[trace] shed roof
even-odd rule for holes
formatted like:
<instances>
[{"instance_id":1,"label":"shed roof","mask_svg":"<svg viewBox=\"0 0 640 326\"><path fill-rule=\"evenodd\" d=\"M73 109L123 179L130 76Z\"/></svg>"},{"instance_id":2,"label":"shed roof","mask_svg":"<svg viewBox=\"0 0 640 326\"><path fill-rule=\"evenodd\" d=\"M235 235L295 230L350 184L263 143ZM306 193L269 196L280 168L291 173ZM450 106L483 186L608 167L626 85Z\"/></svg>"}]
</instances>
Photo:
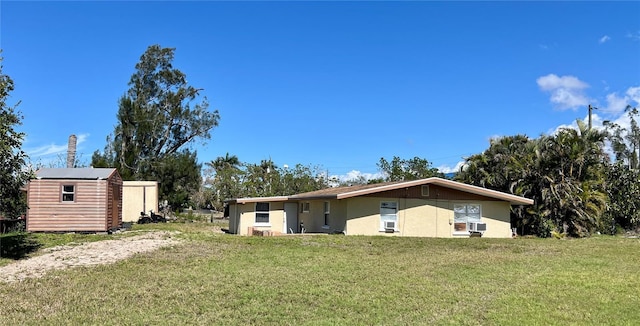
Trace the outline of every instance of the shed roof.
<instances>
[{"instance_id":1,"label":"shed roof","mask_svg":"<svg viewBox=\"0 0 640 326\"><path fill-rule=\"evenodd\" d=\"M36 173L36 179L77 179L94 180L107 179L117 170L114 168L40 168Z\"/></svg>"},{"instance_id":2,"label":"shed roof","mask_svg":"<svg viewBox=\"0 0 640 326\"><path fill-rule=\"evenodd\" d=\"M532 205L534 200L515 195L466 184L442 178L433 177L431 178L409 181L384 183L330 188L288 196L274 197L244 198L229 200L230 203L246 203L262 201L276 201L299 200L324 199L343 199L392 190L405 188L415 186L432 184L465 192L505 201L513 205Z\"/></svg>"}]
</instances>

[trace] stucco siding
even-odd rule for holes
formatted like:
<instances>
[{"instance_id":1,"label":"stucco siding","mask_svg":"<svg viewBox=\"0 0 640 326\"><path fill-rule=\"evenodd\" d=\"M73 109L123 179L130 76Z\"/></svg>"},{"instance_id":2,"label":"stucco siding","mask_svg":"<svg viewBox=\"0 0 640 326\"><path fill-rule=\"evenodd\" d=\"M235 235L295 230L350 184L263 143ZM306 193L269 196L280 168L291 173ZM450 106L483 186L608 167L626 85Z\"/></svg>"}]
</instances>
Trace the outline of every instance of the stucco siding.
<instances>
[{"instance_id":1,"label":"stucco siding","mask_svg":"<svg viewBox=\"0 0 640 326\"><path fill-rule=\"evenodd\" d=\"M507 238L511 236L509 216L510 212L510 206L508 202L490 201L476 201L472 202L462 201L441 201L417 199L393 198L382 198L363 197L347 199L347 235L376 235L430 237L453 237L453 221L454 217L453 208L454 203L473 203L481 205L482 221L487 224L487 231L482 236L486 237ZM398 225L398 231L391 233L387 233L380 230L380 205L381 201L395 201L398 205L397 221Z\"/></svg>"},{"instance_id":2,"label":"stucco siding","mask_svg":"<svg viewBox=\"0 0 640 326\"><path fill-rule=\"evenodd\" d=\"M346 231L347 215L347 201L343 200L333 200L330 202L331 208L329 218L330 226L332 231Z\"/></svg>"},{"instance_id":3,"label":"stucco siding","mask_svg":"<svg viewBox=\"0 0 640 326\"><path fill-rule=\"evenodd\" d=\"M506 202L494 202L482 202L482 222L487 223L487 230L482 237L501 238L511 238L510 213L510 205Z\"/></svg>"},{"instance_id":4,"label":"stucco siding","mask_svg":"<svg viewBox=\"0 0 640 326\"><path fill-rule=\"evenodd\" d=\"M396 200L394 199L389 199L366 197L358 197L347 199L347 226L346 231L348 235L384 235L379 230L379 218L380 202L383 200Z\"/></svg>"},{"instance_id":5,"label":"stucco siding","mask_svg":"<svg viewBox=\"0 0 640 326\"><path fill-rule=\"evenodd\" d=\"M249 228L253 228L255 230L270 230L276 232L280 232L283 230L284 212L284 203L280 202L271 202L269 209L269 223L265 225L266 224L255 223L255 203L239 204L232 204L230 207L230 231L242 235L249 235Z\"/></svg>"},{"instance_id":6,"label":"stucco siding","mask_svg":"<svg viewBox=\"0 0 640 326\"><path fill-rule=\"evenodd\" d=\"M299 211L299 221L303 222L306 230L306 232L317 233L328 233L338 231L344 231L346 227L346 220L347 212L345 200L311 200L307 201L301 201L297 204L299 208L304 202L309 202L309 211L305 212ZM329 207L328 224L325 226L325 202L329 202Z\"/></svg>"}]
</instances>

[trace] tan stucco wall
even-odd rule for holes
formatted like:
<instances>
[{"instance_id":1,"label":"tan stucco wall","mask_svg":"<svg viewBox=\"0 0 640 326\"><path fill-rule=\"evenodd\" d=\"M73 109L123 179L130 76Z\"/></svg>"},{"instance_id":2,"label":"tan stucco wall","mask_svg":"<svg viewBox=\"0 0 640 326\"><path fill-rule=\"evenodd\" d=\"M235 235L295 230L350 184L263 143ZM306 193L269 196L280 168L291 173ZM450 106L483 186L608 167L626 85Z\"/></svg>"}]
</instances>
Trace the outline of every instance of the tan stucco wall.
<instances>
[{"instance_id":1,"label":"tan stucco wall","mask_svg":"<svg viewBox=\"0 0 640 326\"><path fill-rule=\"evenodd\" d=\"M158 182L154 181L123 181L123 221L128 222L135 222L140 218L140 213L144 211L147 214L149 214L149 210L153 210L154 212L158 212Z\"/></svg>"},{"instance_id":2,"label":"tan stucco wall","mask_svg":"<svg viewBox=\"0 0 640 326\"><path fill-rule=\"evenodd\" d=\"M499 201L440 201L421 199L357 197L341 200L330 200L329 228L323 228L324 222L324 200L309 200L309 212L298 212L298 220L303 222L307 231L313 233L323 233L337 231L344 231L349 235L375 235L398 236L433 237L467 237L468 235L453 235L453 207L455 203L476 204L481 205L482 221L487 224L487 230L483 236L487 237L506 238L511 237L510 222L510 203ZM248 235L249 227L259 230L270 230L276 232L282 232L284 219L284 203L280 202L270 203L270 226L260 226L255 224L255 203L239 204L230 204L230 232L243 235ZM398 231L393 233L387 233L380 231L380 205L381 201L394 201L398 203Z\"/></svg>"},{"instance_id":3,"label":"tan stucco wall","mask_svg":"<svg viewBox=\"0 0 640 326\"><path fill-rule=\"evenodd\" d=\"M438 237L454 237L453 228L453 204L459 201L438 201L417 199L360 197L347 199L347 221L346 233L350 235L377 235L400 236ZM510 206L508 202L494 201L481 201L479 202L459 202L463 203L481 204L482 219L487 225L487 230L482 237L491 237L506 238L511 237L510 223L509 219ZM379 228L380 214L380 201L394 201L398 203L398 232L392 233L381 232Z\"/></svg>"},{"instance_id":4,"label":"tan stucco wall","mask_svg":"<svg viewBox=\"0 0 640 326\"><path fill-rule=\"evenodd\" d=\"M299 212L298 219L304 223L307 232L316 233L325 233L337 231L342 231L346 228L347 206L347 202L343 200L309 200L311 201L301 201L298 205L300 208L301 203L309 202L309 212ZM329 220L328 228L324 227L324 203L328 201L330 208L328 222Z\"/></svg>"},{"instance_id":5,"label":"tan stucco wall","mask_svg":"<svg viewBox=\"0 0 640 326\"><path fill-rule=\"evenodd\" d=\"M230 231L233 228L237 228L236 234L244 235L248 235L248 228L251 227L256 230L270 230L276 232L282 232L283 228L284 212L284 202L270 202L269 222L269 226L255 225L255 203L237 204L232 204L230 207ZM236 226L236 220L240 222Z\"/></svg>"}]
</instances>

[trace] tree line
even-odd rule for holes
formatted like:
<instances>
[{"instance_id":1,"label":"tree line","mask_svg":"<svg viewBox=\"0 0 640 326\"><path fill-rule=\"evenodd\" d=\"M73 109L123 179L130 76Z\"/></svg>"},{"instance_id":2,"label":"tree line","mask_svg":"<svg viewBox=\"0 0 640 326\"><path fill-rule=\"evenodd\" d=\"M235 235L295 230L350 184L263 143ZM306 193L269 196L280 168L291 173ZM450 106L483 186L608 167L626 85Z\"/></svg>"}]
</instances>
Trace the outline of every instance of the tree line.
<instances>
[{"instance_id":1,"label":"tree line","mask_svg":"<svg viewBox=\"0 0 640 326\"><path fill-rule=\"evenodd\" d=\"M427 159L416 157L409 159L394 157L390 160L381 158L377 165L382 177L375 179L336 180L321 166L297 164L291 167L279 167L269 158L257 163L240 162L237 156L229 154L201 165L191 145L198 141L204 143L211 138L211 131L219 124L220 116L218 110L210 110L207 98L201 95L202 89L189 84L184 73L173 66L174 49L152 44L142 55L128 84L130 89L118 100L117 123L112 134L108 135L104 149L93 152L90 164L95 167L116 167L124 180L160 180L159 197L173 207L190 206L222 209L224 200L230 198L287 195L317 190L333 186L412 180L435 176L444 177ZM612 234L624 230L637 229L640 225L640 128L637 123L638 109L629 105L625 112L631 124L627 128L606 120L601 129L592 128L577 120L577 128L564 128L553 134L532 139L525 135L507 136L493 139L484 152L465 158L465 163L454 180L534 199L534 205L513 207L511 212L512 224L520 234L531 234L543 237L556 236L587 236L597 232ZM15 129L23 122L17 104L11 106L7 101L14 88L12 79L3 73L0 57L0 140L0 216L18 216L26 211L26 201L20 189L34 175L26 166L28 158L21 146L25 135Z\"/></svg>"},{"instance_id":2,"label":"tree line","mask_svg":"<svg viewBox=\"0 0 640 326\"><path fill-rule=\"evenodd\" d=\"M635 230L640 224L640 177L638 168L640 144L640 134L636 119L638 115L637 108L628 106L625 112L630 121L630 128L625 128L607 121L602 129L591 129L583 121L577 120L577 128L563 128L553 135L545 135L533 140L524 135L507 136L492 140L488 149L481 153L468 157L455 180L534 199L534 205L527 207L512 207L511 225L517 227L519 234L531 234L543 237L556 236L584 237L595 233L615 234L621 230ZM613 157L604 149L608 143Z\"/></svg>"},{"instance_id":3,"label":"tree line","mask_svg":"<svg viewBox=\"0 0 640 326\"><path fill-rule=\"evenodd\" d=\"M270 159L261 160L258 164L241 162L236 155L227 154L205 164L203 187L194 198L193 204L199 207L209 207L219 210L223 208L225 199L248 197L283 196L319 190L335 186L347 186L395 181L420 179L435 176L444 177L428 160L417 157L410 159L402 159L395 156L391 161L381 158L377 165L383 176L373 179L368 179L361 176L350 180L341 180L334 176L330 176L329 172L320 166L297 164L292 167L287 166L279 167Z\"/></svg>"}]
</instances>

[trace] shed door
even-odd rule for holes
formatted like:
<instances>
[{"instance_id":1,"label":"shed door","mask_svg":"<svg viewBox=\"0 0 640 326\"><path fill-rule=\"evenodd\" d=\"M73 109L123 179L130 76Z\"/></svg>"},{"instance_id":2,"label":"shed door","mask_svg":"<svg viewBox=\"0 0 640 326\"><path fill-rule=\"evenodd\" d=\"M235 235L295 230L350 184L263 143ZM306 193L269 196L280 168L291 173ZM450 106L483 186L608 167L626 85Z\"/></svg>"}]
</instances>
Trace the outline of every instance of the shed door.
<instances>
[{"instance_id":1,"label":"shed door","mask_svg":"<svg viewBox=\"0 0 640 326\"><path fill-rule=\"evenodd\" d=\"M108 228L114 228L120 226L120 219L119 221L121 206L120 207L121 197L121 190L120 185L115 184L111 186L112 192L111 214L112 214L111 218L111 222Z\"/></svg>"},{"instance_id":2,"label":"shed door","mask_svg":"<svg viewBox=\"0 0 640 326\"><path fill-rule=\"evenodd\" d=\"M283 233L295 233L298 228L297 226L298 222L298 203L284 203L284 220L285 220L283 224L286 228L286 230L283 230Z\"/></svg>"}]
</instances>

